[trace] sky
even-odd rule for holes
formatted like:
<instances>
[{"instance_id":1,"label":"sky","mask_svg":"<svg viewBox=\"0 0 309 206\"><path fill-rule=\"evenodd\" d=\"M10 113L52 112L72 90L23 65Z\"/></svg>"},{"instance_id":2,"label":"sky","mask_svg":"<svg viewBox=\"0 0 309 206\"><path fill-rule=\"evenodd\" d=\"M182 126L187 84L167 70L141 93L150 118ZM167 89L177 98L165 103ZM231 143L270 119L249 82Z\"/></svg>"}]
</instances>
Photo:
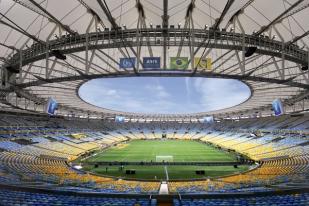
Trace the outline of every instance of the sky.
<instances>
[{"instance_id":1,"label":"sky","mask_svg":"<svg viewBox=\"0 0 309 206\"><path fill-rule=\"evenodd\" d=\"M237 80L208 78L190 77L125 77L121 78L106 78L90 80L81 86L79 90L80 97L85 101L96 106L113 110L128 112L156 114L179 114L205 112L227 108L238 104L247 100L250 96L250 90L247 85Z\"/></svg>"}]
</instances>

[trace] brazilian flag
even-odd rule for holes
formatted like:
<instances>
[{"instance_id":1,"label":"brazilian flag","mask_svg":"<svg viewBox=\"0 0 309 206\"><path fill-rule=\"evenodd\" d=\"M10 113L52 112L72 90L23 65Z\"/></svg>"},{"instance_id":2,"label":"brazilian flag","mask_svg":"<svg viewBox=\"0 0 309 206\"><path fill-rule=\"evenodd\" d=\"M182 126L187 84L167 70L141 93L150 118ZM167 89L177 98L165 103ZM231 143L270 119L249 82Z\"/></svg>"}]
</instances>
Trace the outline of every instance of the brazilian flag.
<instances>
[{"instance_id":1,"label":"brazilian flag","mask_svg":"<svg viewBox=\"0 0 309 206\"><path fill-rule=\"evenodd\" d=\"M188 66L189 62L188 57L171 57L170 60L170 69L183 69L183 70L188 68Z\"/></svg>"}]
</instances>

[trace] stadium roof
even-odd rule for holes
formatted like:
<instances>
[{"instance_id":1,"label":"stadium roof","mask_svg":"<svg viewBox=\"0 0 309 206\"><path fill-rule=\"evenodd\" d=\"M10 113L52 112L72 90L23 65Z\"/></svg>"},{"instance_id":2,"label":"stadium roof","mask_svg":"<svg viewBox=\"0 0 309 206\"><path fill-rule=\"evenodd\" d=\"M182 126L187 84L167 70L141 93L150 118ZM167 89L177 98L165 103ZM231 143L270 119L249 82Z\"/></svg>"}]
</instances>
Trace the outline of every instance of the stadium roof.
<instances>
[{"instance_id":1,"label":"stadium roof","mask_svg":"<svg viewBox=\"0 0 309 206\"><path fill-rule=\"evenodd\" d=\"M309 25L308 18L309 0L162 0L158 1L142 0L40 0L1 0L0 5L0 52L1 74L1 107L6 109L7 107L34 110L42 112L48 97L53 97L60 103L59 114L74 113L78 115L103 116L123 115L128 116L146 116L141 113L129 113L100 108L90 105L79 98L77 90L80 85L89 79L103 77L142 76L193 76L240 79L252 88L252 97L247 101L234 107L212 112L182 115L163 115L167 117L183 117L213 115L226 116L261 113L266 114L272 113L270 105L275 98L282 98L287 112L302 111L309 109L308 98L309 79L308 66ZM187 71L169 70L170 57L188 57L190 62ZM141 62L143 57L153 57L161 57L161 71L145 71ZM202 56L211 57L212 63L212 70L198 69L190 59ZM119 58L137 57L136 66L131 70L119 69Z\"/></svg>"}]
</instances>

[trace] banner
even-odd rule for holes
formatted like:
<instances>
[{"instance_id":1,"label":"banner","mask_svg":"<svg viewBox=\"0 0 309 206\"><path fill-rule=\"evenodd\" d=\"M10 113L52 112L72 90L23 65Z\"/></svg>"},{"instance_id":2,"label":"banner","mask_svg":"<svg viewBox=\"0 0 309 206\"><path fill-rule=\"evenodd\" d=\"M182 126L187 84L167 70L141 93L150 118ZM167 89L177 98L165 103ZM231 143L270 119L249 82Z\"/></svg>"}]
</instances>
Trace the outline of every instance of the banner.
<instances>
[{"instance_id":1,"label":"banner","mask_svg":"<svg viewBox=\"0 0 309 206\"><path fill-rule=\"evenodd\" d=\"M194 60L194 68L198 68L196 69L201 70L207 69L205 70L211 71L212 69L212 63L211 58L207 58L195 57Z\"/></svg>"},{"instance_id":2,"label":"banner","mask_svg":"<svg viewBox=\"0 0 309 206\"><path fill-rule=\"evenodd\" d=\"M161 66L160 61L160 57L144 57L143 60L143 68L146 69L160 69Z\"/></svg>"},{"instance_id":3,"label":"banner","mask_svg":"<svg viewBox=\"0 0 309 206\"><path fill-rule=\"evenodd\" d=\"M186 69L188 68L189 60L188 62L188 57L171 57L170 60L170 69Z\"/></svg>"},{"instance_id":4,"label":"banner","mask_svg":"<svg viewBox=\"0 0 309 206\"><path fill-rule=\"evenodd\" d=\"M279 116L283 114L283 107L282 103L280 99L276 99L272 102L272 106L275 116Z\"/></svg>"},{"instance_id":5,"label":"banner","mask_svg":"<svg viewBox=\"0 0 309 206\"><path fill-rule=\"evenodd\" d=\"M123 123L125 121L125 117L121 116L115 116L115 122L119 123Z\"/></svg>"},{"instance_id":6,"label":"banner","mask_svg":"<svg viewBox=\"0 0 309 206\"><path fill-rule=\"evenodd\" d=\"M214 117L212 116L205 116L202 121L204 122L202 123L214 123Z\"/></svg>"},{"instance_id":7,"label":"banner","mask_svg":"<svg viewBox=\"0 0 309 206\"><path fill-rule=\"evenodd\" d=\"M56 110L58 107L58 103L53 98L49 97L46 107L46 113L48 113L50 115L54 115Z\"/></svg>"},{"instance_id":8,"label":"banner","mask_svg":"<svg viewBox=\"0 0 309 206\"><path fill-rule=\"evenodd\" d=\"M135 56L134 58L120 58L120 68L124 69L129 68L134 68L136 60Z\"/></svg>"}]
</instances>

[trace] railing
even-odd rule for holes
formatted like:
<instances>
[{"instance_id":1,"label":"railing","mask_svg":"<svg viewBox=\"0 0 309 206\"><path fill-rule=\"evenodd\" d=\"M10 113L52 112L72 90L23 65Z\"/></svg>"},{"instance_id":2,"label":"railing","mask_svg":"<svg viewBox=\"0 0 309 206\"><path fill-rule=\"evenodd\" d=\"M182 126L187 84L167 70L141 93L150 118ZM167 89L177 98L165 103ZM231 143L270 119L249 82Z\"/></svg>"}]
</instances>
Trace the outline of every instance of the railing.
<instances>
[{"instance_id":1,"label":"railing","mask_svg":"<svg viewBox=\"0 0 309 206\"><path fill-rule=\"evenodd\" d=\"M243 50L244 47L253 46L257 47L257 53L274 56L286 59L300 64L307 65L308 59L308 55L307 51L301 49L297 46L293 44L287 44L262 36L243 34L231 32L197 29L192 30L186 29L142 29L138 31L134 29L122 30L111 30L86 34L66 35L54 40L52 40L47 43L35 43L29 48L19 51L22 53L15 53L9 61L9 65L15 66L20 64L20 56L23 65L46 58L46 55L52 56L51 51L54 50L60 50L65 54L83 51L86 50L86 46L88 43L88 49L102 49L127 47L140 45L145 46L163 46L163 37L167 37L167 46L188 46L191 44L195 47L205 47L236 50ZM141 42L137 37L143 37Z\"/></svg>"}]
</instances>

